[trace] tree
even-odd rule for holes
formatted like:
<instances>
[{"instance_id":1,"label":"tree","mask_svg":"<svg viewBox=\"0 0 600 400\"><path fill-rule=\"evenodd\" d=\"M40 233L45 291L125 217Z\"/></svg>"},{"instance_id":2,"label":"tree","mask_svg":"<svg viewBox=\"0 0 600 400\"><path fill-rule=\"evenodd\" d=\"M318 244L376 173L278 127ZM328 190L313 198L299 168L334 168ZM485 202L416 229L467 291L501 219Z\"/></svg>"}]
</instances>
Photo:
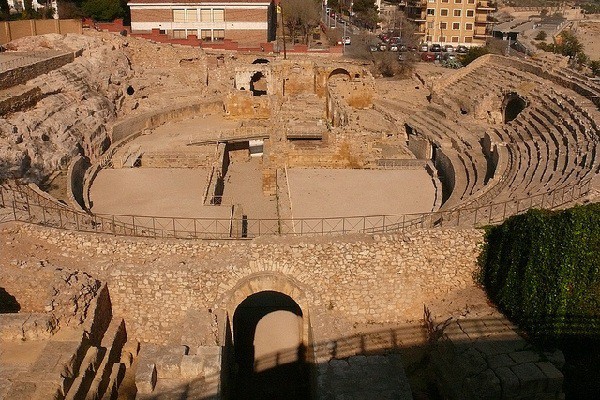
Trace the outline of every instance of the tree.
<instances>
[{"instance_id":1,"label":"tree","mask_svg":"<svg viewBox=\"0 0 600 400\"><path fill-rule=\"evenodd\" d=\"M560 35L560 40L557 47L558 52L566 56L573 58L573 59L577 57L579 53L583 53L583 45L577 38L574 34L569 31L563 31Z\"/></svg>"},{"instance_id":2,"label":"tree","mask_svg":"<svg viewBox=\"0 0 600 400\"><path fill-rule=\"evenodd\" d=\"M23 19L28 19L32 18L34 14L33 5L33 0L25 0L23 1L24 9L22 15Z\"/></svg>"},{"instance_id":3,"label":"tree","mask_svg":"<svg viewBox=\"0 0 600 400\"><path fill-rule=\"evenodd\" d=\"M600 60L589 61L589 66L592 71L593 74L597 76L600 76Z\"/></svg>"},{"instance_id":4,"label":"tree","mask_svg":"<svg viewBox=\"0 0 600 400\"><path fill-rule=\"evenodd\" d=\"M537 40L541 41L546 40L547 36L547 33L543 30L542 30L536 35L535 40Z\"/></svg>"},{"instance_id":5,"label":"tree","mask_svg":"<svg viewBox=\"0 0 600 400\"><path fill-rule=\"evenodd\" d=\"M377 8L373 0L356 0L353 4L353 10L355 14L355 20L360 22L366 27L370 29L374 29L379 21L379 17Z\"/></svg>"},{"instance_id":6,"label":"tree","mask_svg":"<svg viewBox=\"0 0 600 400\"><path fill-rule=\"evenodd\" d=\"M81 7L84 14L85 15L99 21L111 21L117 18L124 18L126 15L126 10L123 4L120 0L87 0L83 2Z\"/></svg>"},{"instance_id":7,"label":"tree","mask_svg":"<svg viewBox=\"0 0 600 400\"><path fill-rule=\"evenodd\" d=\"M307 45L310 32L316 27L319 26L320 16L320 2L313 0L282 0L283 24L288 30L289 33L293 41L299 31L302 36L302 43Z\"/></svg>"}]
</instances>

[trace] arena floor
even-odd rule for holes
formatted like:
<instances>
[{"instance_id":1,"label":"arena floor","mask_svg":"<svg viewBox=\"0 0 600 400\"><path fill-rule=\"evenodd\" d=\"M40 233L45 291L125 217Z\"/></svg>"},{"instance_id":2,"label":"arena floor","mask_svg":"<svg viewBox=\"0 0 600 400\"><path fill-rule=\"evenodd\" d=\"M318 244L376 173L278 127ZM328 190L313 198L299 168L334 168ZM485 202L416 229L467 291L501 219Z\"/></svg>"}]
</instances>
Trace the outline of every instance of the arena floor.
<instances>
[{"instance_id":1,"label":"arena floor","mask_svg":"<svg viewBox=\"0 0 600 400\"><path fill-rule=\"evenodd\" d=\"M387 215L428 212L432 211L435 198L435 189L431 178L424 169L383 170L315 169L294 168L288 170L289 188L292 206L292 213L294 218L335 217L369 215Z\"/></svg>"},{"instance_id":2,"label":"arena floor","mask_svg":"<svg viewBox=\"0 0 600 400\"><path fill-rule=\"evenodd\" d=\"M203 193L206 186L209 171L205 169L126 168L121 169L104 169L99 172L91 188L92 211L97 214L136 215L209 218L230 218L231 209L227 207L205 206L202 203Z\"/></svg>"}]
</instances>

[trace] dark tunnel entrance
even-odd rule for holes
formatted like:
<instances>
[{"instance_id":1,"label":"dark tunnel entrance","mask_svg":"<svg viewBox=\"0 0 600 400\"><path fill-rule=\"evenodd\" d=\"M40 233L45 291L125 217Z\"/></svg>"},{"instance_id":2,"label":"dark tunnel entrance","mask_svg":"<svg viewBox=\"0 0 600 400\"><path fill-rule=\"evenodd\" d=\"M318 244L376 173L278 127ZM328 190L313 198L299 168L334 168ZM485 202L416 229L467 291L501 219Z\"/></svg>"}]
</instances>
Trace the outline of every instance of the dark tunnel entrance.
<instances>
[{"instance_id":1,"label":"dark tunnel entrance","mask_svg":"<svg viewBox=\"0 0 600 400\"><path fill-rule=\"evenodd\" d=\"M233 317L234 355L237 368L233 381L233 399L305 399L310 398L308 367L306 360L306 350L302 341L303 317L301 309L291 297L275 291L263 291L250 296L237 307Z\"/></svg>"},{"instance_id":2,"label":"dark tunnel entrance","mask_svg":"<svg viewBox=\"0 0 600 400\"><path fill-rule=\"evenodd\" d=\"M527 106L527 102L522 98L518 94L512 93L505 98L504 107L504 123L508 123L516 118Z\"/></svg>"}]
</instances>

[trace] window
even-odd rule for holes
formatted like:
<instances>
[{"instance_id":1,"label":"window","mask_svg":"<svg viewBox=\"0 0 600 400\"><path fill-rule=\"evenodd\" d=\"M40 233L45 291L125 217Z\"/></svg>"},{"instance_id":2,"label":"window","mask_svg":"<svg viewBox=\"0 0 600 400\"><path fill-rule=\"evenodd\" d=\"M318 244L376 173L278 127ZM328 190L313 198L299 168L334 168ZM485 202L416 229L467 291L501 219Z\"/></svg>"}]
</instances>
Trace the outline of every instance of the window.
<instances>
[{"instance_id":1,"label":"window","mask_svg":"<svg viewBox=\"0 0 600 400\"><path fill-rule=\"evenodd\" d=\"M456 17L460 17L461 15L461 9L455 9L453 13L454 16Z\"/></svg>"},{"instance_id":2,"label":"window","mask_svg":"<svg viewBox=\"0 0 600 400\"><path fill-rule=\"evenodd\" d=\"M466 12L466 16L469 17L474 17L474 10L467 10Z\"/></svg>"},{"instance_id":3,"label":"window","mask_svg":"<svg viewBox=\"0 0 600 400\"><path fill-rule=\"evenodd\" d=\"M200 35L202 40L205 41L211 41L212 39L211 31L206 29L202 29Z\"/></svg>"},{"instance_id":4,"label":"window","mask_svg":"<svg viewBox=\"0 0 600 400\"><path fill-rule=\"evenodd\" d=\"M465 37L464 39L465 43L472 43L473 39L472 37Z\"/></svg>"},{"instance_id":5,"label":"window","mask_svg":"<svg viewBox=\"0 0 600 400\"><path fill-rule=\"evenodd\" d=\"M428 0L429 3L435 3L435 0Z\"/></svg>"},{"instance_id":6,"label":"window","mask_svg":"<svg viewBox=\"0 0 600 400\"><path fill-rule=\"evenodd\" d=\"M460 23L456 22L454 23L452 23L452 29L455 30L460 30Z\"/></svg>"},{"instance_id":7,"label":"window","mask_svg":"<svg viewBox=\"0 0 600 400\"><path fill-rule=\"evenodd\" d=\"M444 36L439 36L439 40L438 41L442 43L446 41L446 37Z\"/></svg>"},{"instance_id":8,"label":"window","mask_svg":"<svg viewBox=\"0 0 600 400\"><path fill-rule=\"evenodd\" d=\"M224 10L222 9L214 9L213 12L214 22L224 22Z\"/></svg>"},{"instance_id":9,"label":"window","mask_svg":"<svg viewBox=\"0 0 600 400\"><path fill-rule=\"evenodd\" d=\"M196 22L197 20L197 10L195 9L187 9L186 12L186 21L189 22Z\"/></svg>"},{"instance_id":10,"label":"window","mask_svg":"<svg viewBox=\"0 0 600 400\"><path fill-rule=\"evenodd\" d=\"M201 9L200 12L200 20L203 22L212 22L212 13L210 9Z\"/></svg>"},{"instance_id":11,"label":"window","mask_svg":"<svg viewBox=\"0 0 600 400\"><path fill-rule=\"evenodd\" d=\"M431 16L435 15L435 9L427 9L427 15L433 15Z\"/></svg>"},{"instance_id":12,"label":"window","mask_svg":"<svg viewBox=\"0 0 600 400\"><path fill-rule=\"evenodd\" d=\"M457 4L461 4L462 2L462 0L454 0L454 3Z\"/></svg>"},{"instance_id":13,"label":"window","mask_svg":"<svg viewBox=\"0 0 600 400\"><path fill-rule=\"evenodd\" d=\"M223 30L222 30L217 29L213 30L213 40L217 41L221 41L224 40L225 31Z\"/></svg>"},{"instance_id":14,"label":"window","mask_svg":"<svg viewBox=\"0 0 600 400\"><path fill-rule=\"evenodd\" d=\"M443 16L448 16L449 10L447 9L441 9L440 11L440 15Z\"/></svg>"},{"instance_id":15,"label":"window","mask_svg":"<svg viewBox=\"0 0 600 400\"><path fill-rule=\"evenodd\" d=\"M459 37L457 36L453 36L451 39L452 42L454 43L458 43L459 41Z\"/></svg>"},{"instance_id":16,"label":"window","mask_svg":"<svg viewBox=\"0 0 600 400\"><path fill-rule=\"evenodd\" d=\"M447 22L440 22L440 29L447 29Z\"/></svg>"},{"instance_id":17,"label":"window","mask_svg":"<svg viewBox=\"0 0 600 400\"><path fill-rule=\"evenodd\" d=\"M174 9L173 12L173 22L185 22L185 10L183 9Z\"/></svg>"},{"instance_id":18,"label":"window","mask_svg":"<svg viewBox=\"0 0 600 400\"><path fill-rule=\"evenodd\" d=\"M186 31L185 29L182 29L178 30L173 30L173 38L176 39L185 39L187 38Z\"/></svg>"},{"instance_id":19,"label":"window","mask_svg":"<svg viewBox=\"0 0 600 400\"><path fill-rule=\"evenodd\" d=\"M475 0L468 0L468 2L467 0L468 4L475 4Z\"/></svg>"},{"instance_id":20,"label":"window","mask_svg":"<svg viewBox=\"0 0 600 400\"><path fill-rule=\"evenodd\" d=\"M449 0L443 0L440 2L445 3L449 3Z\"/></svg>"},{"instance_id":21,"label":"window","mask_svg":"<svg viewBox=\"0 0 600 400\"><path fill-rule=\"evenodd\" d=\"M425 39L426 42L430 42L432 41L432 37L431 35L427 35Z\"/></svg>"},{"instance_id":22,"label":"window","mask_svg":"<svg viewBox=\"0 0 600 400\"><path fill-rule=\"evenodd\" d=\"M469 31L473 30L473 24L471 23L466 23L465 25L465 29Z\"/></svg>"},{"instance_id":23,"label":"window","mask_svg":"<svg viewBox=\"0 0 600 400\"><path fill-rule=\"evenodd\" d=\"M432 21L427 23L427 28L432 29L434 26L434 22Z\"/></svg>"}]
</instances>

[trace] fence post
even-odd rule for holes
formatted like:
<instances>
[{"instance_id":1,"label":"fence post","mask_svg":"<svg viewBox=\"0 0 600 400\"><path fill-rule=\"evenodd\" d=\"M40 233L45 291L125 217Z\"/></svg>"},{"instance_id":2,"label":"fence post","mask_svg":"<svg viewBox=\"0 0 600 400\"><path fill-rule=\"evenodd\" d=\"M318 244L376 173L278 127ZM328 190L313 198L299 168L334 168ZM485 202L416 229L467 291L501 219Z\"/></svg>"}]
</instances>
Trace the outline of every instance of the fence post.
<instances>
[{"instance_id":1,"label":"fence post","mask_svg":"<svg viewBox=\"0 0 600 400\"><path fill-rule=\"evenodd\" d=\"M555 206L555 198L556 192L555 189L552 193L551 208L554 208Z\"/></svg>"},{"instance_id":2,"label":"fence post","mask_svg":"<svg viewBox=\"0 0 600 400\"><path fill-rule=\"evenodd\" d=\"M137 236L137 231L135 223L135 217L136 216L132 215L132 221L133 235L136 236Z\"/></svg>"},{"instance_id":3,"label":"fence post","mask_svg":"<svg viewBox=\"0 0 600 400\"><path fill-rule=\"evenodd\" d=\"M342 218L342 233L345 234L345 219L347 218L343 217Z\"/></svg>"},{"instance_id":4,"label":"fence post","mask_svg":"<svg viewBox=\"0 0 600 400\"><path fill-rule=\"evenodd\" d=\"M25 195L27 207L29 218L30 221L31 219L31 209L29 200L29 196L27 194Z\"/></svg>"},{"instance_id":5,"label":"fence post","mask_svg":"<svg viewBox=\"0 0 600 400\"><path fill-rule=\"evenodd\" d=\"M43 222L46 223L46 219L45 206L42 205L41 207L43 216Z\"/></svg>"},{"instance_id":6,"label":"fence post","mask_svg":"<svg viewBox=\"0 0 600 400\"><path fill-rule=\"evenodd\" d=\"M402 226L402 230L404 233L405 229L406 215L407 214L403 214Z\"/></svg>"},{"instance_id":7,"label":"fence post","mask_svg":"<svg viewBox=\"0 0 600 400\"><path fill-rule=\"evenodd\" d=\"M491 224L492 216L493 204L490 204L489 207L488 224L488 225Z\"/></svg>"}]
</instances>

